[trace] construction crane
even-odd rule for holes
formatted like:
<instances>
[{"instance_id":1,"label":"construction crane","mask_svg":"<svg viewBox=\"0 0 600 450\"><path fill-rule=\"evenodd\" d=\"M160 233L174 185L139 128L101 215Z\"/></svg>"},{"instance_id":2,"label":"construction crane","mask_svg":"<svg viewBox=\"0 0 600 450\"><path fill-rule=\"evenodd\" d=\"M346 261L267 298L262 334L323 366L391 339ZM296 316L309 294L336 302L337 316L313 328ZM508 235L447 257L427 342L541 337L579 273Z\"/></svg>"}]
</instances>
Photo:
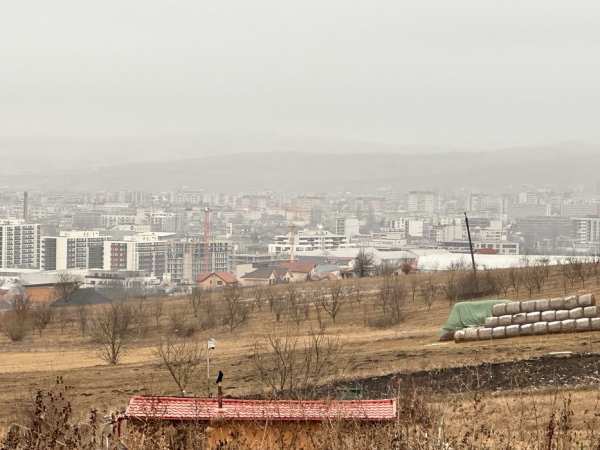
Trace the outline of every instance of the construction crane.
<instances>
[{"instance_id":1,"label":"construction crane","mask_svg":"<svg viewBox=\"0 0 600 450\"><path fill-rule=\"evenodd\" d=\"M204 207L204 221L203 240L204 238L203 247L203 271L210 272L210 260L211 262L210 253L210 244L212 236L211 211L210 207Z\"/></svg>"}]
</instances>

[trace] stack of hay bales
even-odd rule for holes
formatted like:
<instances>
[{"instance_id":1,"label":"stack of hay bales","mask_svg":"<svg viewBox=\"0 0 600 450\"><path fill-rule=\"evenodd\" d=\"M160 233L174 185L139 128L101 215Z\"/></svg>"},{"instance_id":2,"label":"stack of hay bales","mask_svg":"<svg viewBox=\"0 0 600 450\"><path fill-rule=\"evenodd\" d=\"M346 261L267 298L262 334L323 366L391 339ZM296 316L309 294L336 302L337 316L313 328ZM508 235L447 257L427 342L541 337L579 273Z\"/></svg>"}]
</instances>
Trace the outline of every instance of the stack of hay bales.
<instances>
[{"instance_id":1,"label":"stack of hay bales","mask_svg":"<svg viewBox=\"0 0 600 450\"><path fill-rule=\"evenodd\" d=\"M597 306L593 294L516 302L500 303L493 306L492 316L486 318L484 326L463 329L456 331L454 336L456 342L494 339L521 336L596 330L600 330L600 306Z\"/></svg>"}]
</instances>

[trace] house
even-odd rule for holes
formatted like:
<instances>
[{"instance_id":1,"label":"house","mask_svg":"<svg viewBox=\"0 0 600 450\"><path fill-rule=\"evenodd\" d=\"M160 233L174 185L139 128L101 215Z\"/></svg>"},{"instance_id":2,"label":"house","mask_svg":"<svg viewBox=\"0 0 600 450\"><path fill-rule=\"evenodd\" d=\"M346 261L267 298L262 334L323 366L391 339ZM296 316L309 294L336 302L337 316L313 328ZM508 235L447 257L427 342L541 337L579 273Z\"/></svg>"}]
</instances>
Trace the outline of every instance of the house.
<instances>
[{"instance_id":1,"label":"house","mask_svg":"<svg viewBox=\"0 0 600 450\"><path fill-rule=\"evenodd\" d=\"M310 280L311 276L313 273L316 266L315 262L305 261L284 261L279 263L276 267L286 269L290 272L292 282L306 281Z\"/></svg>"},{"instance_id":2,"label":"house","mask_svg":"<svg viewBox=\"0 0 600 450\"><path fill-rule=\"evenodd\" d=\"M269 447L276 442L287 448L315 448L310 435L324 425L330 426L334 422L341 427L347 425L355 429L360 426L371 427L386 424L397 419L397 407L395 399L367 400L246 400L224 398L159 397L134 396L130 400L125 414L118 419L118 429L121 435L125 432L143 432L144 427L160 425L173 426L182 431L181 435L184 439L186 425L206 434L207 448L212 448L218 444L234 445L238 448L256 449Z\"/></svg>"},{"instance_id":3,"label":"house","mask_svg":"<svg viewBox=\"0 0 600 450\"><path fill-rule=\"evenodd\" d=\"M227 272L207 272L201 273L197 276L197 284L199 288L206 289L212 289L225 287L230 286L234 286L238 284L238 281L234 274Z\"/></svg>"},{"instance_id":4,"label":"house","mask_svg":"<svg viewBox=\"0 0 600 450\"><path fill-rule=\"evenodd\" d=\"M246 286L267 285L271 285L290 282L292 276L287 269L270 267L268 268L260 268L253 271L242 276L242 284Z\"/></svg>"}]
</instances>

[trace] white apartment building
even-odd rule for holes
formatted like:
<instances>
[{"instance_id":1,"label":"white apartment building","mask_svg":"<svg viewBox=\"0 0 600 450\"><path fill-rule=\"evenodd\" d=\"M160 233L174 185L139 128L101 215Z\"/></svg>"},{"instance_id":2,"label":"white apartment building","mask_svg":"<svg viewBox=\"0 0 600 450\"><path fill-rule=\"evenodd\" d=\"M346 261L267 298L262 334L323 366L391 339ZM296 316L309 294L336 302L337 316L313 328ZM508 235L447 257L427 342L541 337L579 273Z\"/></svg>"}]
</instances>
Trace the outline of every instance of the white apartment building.
<instances>
[{"instance_id":1,"label":"white apartment building","mask_svg":"<svg viewBox=\"0 0 600 450\"><path fill-rule=\"evenodd\" d=\"M167 267L169 248L174 233L170 233L151 232L149 233L142 233L131 236L127 236L123 241L108 241L104 242L103 251L103 270L111 270L142 271L150 275L161 278L168 272Z\"/></svg>"},{"instance_id":2,"label":"white apartment building","mask_svg":"<svg viewBox=\"0 0 600 450\"><path fill-rule=\"evenodd\" d=\"M360 234L359 227L360 229L360 223L358 219L354 217L337 217L336 220L335 234L340 235L346 236L347 240L350 241L352 237Z\"/></svg>"},{"instance_id":3,"label":"white apartment building","mask_svg":"<svg viewBox=\"0 0 600 450\"><path fill-rule=\"evenodd\" d=\"M322 251L331 250L348 246L348 239L343 235L331 233L327 231L321 230L314 231L308 230L301 230L290 239L290 235L281 235L275 236L273 244L269 244L268 251L270 255L290 254L293 247L296 254L318 250Z\"/></svg>"},{"instance_id":4,"label":"white apartment building","mask_svg":"<svg viewBox=\"0 0 600 450\"><path fill-rule=\"evenodd\" d=\"M29 268L38 269L40 266L40 224L30 224L14 220L6 220L0 222L0 268Z\"/></svg>"},{"instance_id":5,"label":"white apartment building","mask_svg":"<svg viewBox=\"0 0 600 450\"><path fill-rule=\"evenodd\" d=\"M575 242L579 244L596 244L600 243L600 217L578 217L570 219L573 225L573 230Z\"/></svg>"},{"instance_id":6,"label":"white apartment building","mask_svg":"<svg viewBox=\"0 0 600 450\"><path fill-rule=\"evenodd\" d=\"M61 232L59 236L44 236L41 241L41 270L48 270L89 269L99 269L103 268L103 256L104 242L110 239L110 236L103 236L97 231L70 231L66 232Z\"/></svg>"},{"instance_id":7,"label":"white apartment building","mask_svg":"<svg viewBox=\"0 0 600 450\"><path fill-rule=\"evenodd\" d=\"M432 214L439 210L439 196L434 191L410 191L408 194L407 208L410 213L417 213Z\"/></svg>"}]
</instances>

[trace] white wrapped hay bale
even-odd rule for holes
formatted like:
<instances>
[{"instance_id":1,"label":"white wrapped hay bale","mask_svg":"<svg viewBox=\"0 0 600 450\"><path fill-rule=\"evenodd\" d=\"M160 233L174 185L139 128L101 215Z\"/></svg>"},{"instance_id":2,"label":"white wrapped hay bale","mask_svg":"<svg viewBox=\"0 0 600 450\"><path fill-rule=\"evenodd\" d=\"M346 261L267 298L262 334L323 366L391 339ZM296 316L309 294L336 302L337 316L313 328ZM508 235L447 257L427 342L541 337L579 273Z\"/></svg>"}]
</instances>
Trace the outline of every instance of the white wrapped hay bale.
<instances>
[{"instance_id":1,"label":"white wrapped hay bale","mask_svg":"<svg viewBox=\"0 0 600 450\"><path fill-rule=\"evenodd\" d=\"M598 315L599 310L597 306L587 306L583 308L583 311L584 317L588 318L597 317Z\"/></svg>"},{"instance_id":2,"label":"white wrapped hay bale","mask_svg":"<svg viewBox=\"0 0 600 450\"><path fill-rule=\"evenodd\" d=\"M499 303L492 306L492 315L495 316L500 317L498 316L506 315L506 304L504 303Z\"/></svg>"},{"instance_id":3,"label":"white wrapped hay bale","mask_svg":"<svg viewBox=\"0 0 600 450\"><path fill-rule=\"evenodd\" d=\"M560 333L561 331L561 321L550 321L552 322L548 322L548 333Z\"/></svg>"},{"instance_id":4,"label":"white wrapped hay bale","mask_svg":"<svg viewBox=\"0 0 600 450\"><path fill-rule=\"evenodd\" d=\"M600 317L595 317L590 319L590 326L591 330L600 330Z\"/></svg>"},{"instance_id":5,"label":"white wrapped hay bale","mask_svg":"<svg viewBox=\"0 0 600 450\"><path fill-rule=\"evenodd\" d=\"M486 317L485 320L485 326L491 328L492 328L498 325L498 317L492 316L490 317Z\"/></svg>"},{"instance_id":6,"label":"white wrapped hay bale","mask_svg":"<svg viewBox=\"0 0 600 450\"><path fill-rule=\"evenodd\" d=\"M464 337L465 341L474 341L478 339L478 329L474 327L470 327L463 330L465 331Z\"/></svg>"},{"instance_id":7,"label":"white wrapped hay bale","mask_svg":"<svg viewBox=\"0 0 600 450\"><path fill-rule=\"evenodd\" d=\"M547 299L539 299L541 300L536 300L535 309L537 311L545 311L550 309L549 300Z\"/></svg>"},{"instance_id":8,"label":"white wrapped hay bale","mask_svg":"<svg viewBox=\"0 0 600 450\"><path fill-rule=\"evenodd\" d=\"M535 311L533 312L527 313L526 319L528 323L534 323L540 321L540 317L541 313L539 311Z\"/></svg>"},{"instance_id":9,"label":"white wrapped hay bale","mask_svg":"<svg viewBox=\"0 0 600 450\"><path fill-rule=\"evenodd\" d=\"M582 318L575 320L575 327L576 331L589 331L590 329L590 319L588 318Z\"/></svg>"},{"instance_id":10,"label":"white wrapped hay bale","mask_svg":"<svg viewBox=\"0 0 600 450\"><path fill-rule=\"evenodd\" d=\"M527 319L527 314L525 313L519 313L512 316L512 323L515 324L521 324L526 323Z\"/></svg>"},{"instance_id":11,"label":"white wrapped hay bale","mask_svg":"<svg viewBox=\"0 0 600 450\"><path fill-rule=\"evenodd\" d=\"M577 307L570 310L569 311L569 318L572 319L578 319L583 317L583 308L581 307Z\"/></svg>"},{"instance_id":12,"label":"white wrapped hay bale","mask_svg":"<svg viewBox=\"0 0 600 450\"><path fill-rule=\"evenodd\" d=\"M559 321L565 320L569 318L569 311L567 310L558 310L559 311L556 311L555 318L558 322Z\"/></svg>"},{"instance_id":13,"label":"white wrapped hay bale","mask_svg":"<svg viewBox=\"0 0 600 450\"><path fill-rule=\"evenodd\" d=\"M595 300L593 294L589 293L589 294L580 295L577 300L578 304L578 306L584 307L593 306L595 305Z\"/></svg>"},{"instance_id":14,"label":"white wrapped hay bale","mask_svg":"<svg viewBox=\"0 0 600 450\"><path fill-rule=\"evenodd\" d=\"M504 326L511 325L512 321L512 315L503 315L498 318L498 325Z\"/></svg>"},{"instance_id":15,"label":"white wrapped hay bale","mask_svg":"<svg viewBox=\"0 0 600 450\"><path fill-rule=\"evenodd\" d=\"M506 314L514 315L520 312L520 302L511 302L506 304Z\"/></svg>"},{"instance_id":16,"label":"white wrapped hay bale","mask_svg":"<svg viewBox=\"0 0 600 450\"><path fill-rule=\"evenodd\" d=\"M527 301L521 302L521 312L523 312L527 313L536 311L536 301L534 300L529 300L531 301Z\"/></svg>"},{"instance_id":17,"label":"white wrapped hay bale","mask_svg":"<svg viewBox=\"0 0 600 450\"><path fill-rule=\"evenodd\" d=\"M554 298L550 299L549 303L550 305L550 309L555 310L559 310L564 309L564 298L560 297L556 297L558 298Z\"/></svg>"},{"instance_id":18,"label":"white wrapped hay bale","mask_svg":"<svg viewBox=\"0 0 600 450\"><path fill-rule=\"evenodd\" d=\"M541 321L533 324L533 334L538 335L548 334L547 333L547 322L541 322Z\"/></svg>"},{"instance_id":19,"label":"white wrapped hay bale","mask_svg":"<svg viewBox=\"0 0 600 450\"><path fill-rule=\"evenodd\" d=\"M478 329L478 338L481 340L487 340L492 339L492 328L484 327Z\"/></svg>"},{"instance_id":20,"label":"white wrapped hay bale","mask_svg":"<svg viewBox=\"0 0 600 450\"><path fill-rule=\"evenodd\" d=\"M516 337L520 335L520 325L509 325L511 326L507 326L505 330L506 337Z\"/></svg>"},{"instance_id":21,"label":"white wrapped hay bale","mask_svg":"<svg viewBox=\"0 0 600 450\"><path fill-rule=\"evenodd\" d=\"M573 319L562 320L561 331L564 332L573 332L575 329L575 320Z\"/></svg>"},{"instance_id":22,"label":"white wrapped hay bale","mask_svg":"<svg viewBox=\"0 0 600 450\"><path fill-rule=\"evenodd\" d=\"M543 311L540 316L541 321L547 321L545 322L555 321L556 319L556 313L554 310L551 310L547 311Z\"/></svg>"},{"instance_id":23,"label":"white wrapped hay bale","mask_svg":"<svg viewBox=\"0 0 600 450\"><path fill-rule=\"evenodd\" d=\"M503 338L507 337L506 336L505 329L507 327L501 326L497 326L499 327L494 327L492 330L492 335L494 339Z\"/></svg>"},{"instance_id":24,"label":"white wrapped hay bale","mask_svg":"<svg viewBox=\"0 0 600 450\"><path fill-rule=\"evenodd\" d=\"M578 300L577 296L569 296L564 299L564 308L569 310L574 308L578 306Z\"/></svg>"},{"instance_id":25,"label":"white wrapped hay bale","mask_svg":"<svg viewBox=\"0 0 600 450\"><path fill-rule=\"evenodd\" d=\"M464 339L465 335L465 331L463 330L456 330L454 334L454 338L455 342L462 342L466 339Z\"/></svg>"},{"instance_id":26,"label":"white wrapped hay bale","mask_svg":"<svg viewBox=\"0 0 600 450\"><path fill-rule=\"evenodd\" d=\"M528 323L520 326L520 335L523 336L532 335L533 333L533 325L532 323Z\"/></svg>"}]
</instances>

